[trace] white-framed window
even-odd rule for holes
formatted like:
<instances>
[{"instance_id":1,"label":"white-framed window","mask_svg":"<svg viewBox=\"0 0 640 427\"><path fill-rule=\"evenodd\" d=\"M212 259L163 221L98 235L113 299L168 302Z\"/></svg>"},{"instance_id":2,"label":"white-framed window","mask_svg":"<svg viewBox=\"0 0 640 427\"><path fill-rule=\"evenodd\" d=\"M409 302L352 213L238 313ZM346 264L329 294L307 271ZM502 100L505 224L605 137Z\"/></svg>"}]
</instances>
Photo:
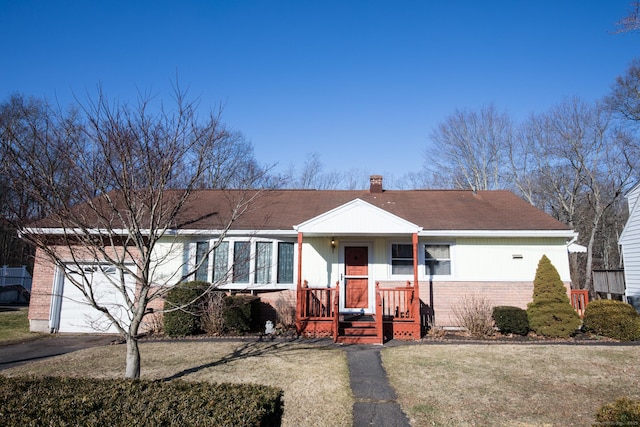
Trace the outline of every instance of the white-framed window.
<instances>
[{"instance_id":1,"label":"white-framed window","mask_svg":"<svg viewBox=\"0 0 640 427\"><path fill-rule=\"evenodd\" d=\"M273 259L272 254L273 242L267 242L261 241L255 243L255 272L254 283L261 284L266 284L271 283L272 261Z\"/></svg>"},{"instance_id":2,"label":"white-framed window","mask_svg":"<svg viewBox=\"0 0 640 427\"><path fill-rule=\"evenodd\" d=\"M232 283L249 283L250 279L251 257L251 241L235 241L233 247L233 264Z\"/></svg>"},{"instance_id":3,"label":"white-framed window","mask_svg":"<svg viewBox=\"0 0 640 427\"><path fill-rule=\"evenodd\" d=\"M427 276L449 276L452 274L451 263L451 245L444 243L426 243L424 246L424 258L425 272Z\"/></svg>"},{"instance_id":4,"label":"white-framed window","mask_svg":"<svg viewBox=\"0 0 640 427\"><path fill-rule=\"evenodd\" d=\"M208 281L208 267L209 241L201 241L196 243L196 258L195 262L197 267L195 276L195 280L204 282Z\"/></svg>"},{"instance_id":5,"label":"white-framed window","mask_svg":"<svg viewBox=\"0 0 640 427\"><path fill-rule=\"evenodd\" d=\"M229 274L229 242L225 241L219 243L218 247L215 248L213 252L213 283L218 283L227 281L227 278Z\"/></svg>"},{"instance_id":6,"label":"white-framed window","mask_svg":"<svg viewBox=\"0 0 640 427\"><path fill-rule=\"evenodd\" d=\"M391 243L391 275L413 275L414 262L413 255L413 245L410 243Z\"/></svg>"},{"instance_id":7,"label":"white-framed window","mask_svg":"<svg viewBox=\"0 0 640 427\"><path fill-rule=\"evenodd\" d=\"M295 246L293 242L278 242L277 267L277 283L282 284L294 284L294 248Z\"/></svg>"}]
</instances>

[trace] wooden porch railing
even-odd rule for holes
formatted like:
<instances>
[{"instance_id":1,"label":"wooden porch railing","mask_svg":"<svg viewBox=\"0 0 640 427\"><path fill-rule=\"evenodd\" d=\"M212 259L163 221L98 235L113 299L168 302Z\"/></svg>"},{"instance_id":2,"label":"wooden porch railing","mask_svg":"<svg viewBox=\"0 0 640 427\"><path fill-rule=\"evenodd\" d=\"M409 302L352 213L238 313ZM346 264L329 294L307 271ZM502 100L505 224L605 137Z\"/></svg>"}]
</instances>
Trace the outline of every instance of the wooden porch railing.
<instances>
[{"instance_id":1,"label":"wooden porch railing","mask_svg":"<svg viewBox=\"0 0 640 427\"><path fill-rule=\"evenodd\" d=\"M337 328L336 324L338 317L338 285L334 288L310 288L306 279L298 289L297 300L296 327L299 334L305 335L324 336L330 336Z\"/></svg>"},{"instance_id":2,"label":"wooden porch railing","mask_svg":"<svg viewBox=\"0 0 640 427\"><path fill-rule=\"evenodd\" d=\"M337 294L337 288L309 288L306 280L301 290L301 303L302 301L301 313L303 318L325 318L329 319L333 318L334 307L332 294Z\"/></svg>"},{"instance_id":3,"label":"wooden porch railing","mask_svg":"<svg viewBox=\"0 0 640 427\"><path fill-rule=\"evenodd\" d=\"M581 318L584 316L585 310L588 304L589 300L588 290L579 290L571 289L571 303L573 307Z\"/></svg>"},{"instance_id":4,"label":"wooden porch railing","mask_svg":"<svg viewBox=\"0 0 640 427\"><path fill-rule=\"evenodd\" d=\"M415 317L414 296L414 289L408 282L406 287L386 288L380 288L378 283L377 286L376 284L379 294L380 292L383 305L382 310L382 314L385 319L412 319Z\"/></svg>"},{"instance_id":5,"label":"wooden porch railing","mask_svg":"<svg viewBox=\"0 0 640 427\"><path fill-rule=\"evenodd\" d=\"M390 288L381 288L377 281L375 291L375 311L376 333L377 338L381 344L385 337L405 340L409 339L418 340L421 332L420 301L415 287L408 281L406 286ZM339 310L339 281L334 288L310 288L306 280L298 287L297 300L296 326L299 334L306 336L332 336L335 343L339 336L340 321Z\"/></svg>"},{"instance_id":6,"label":"wooden porch railing","mask_svg":"<svg viewBox=\"0 0 640 427\"><path fill-rule=\"evenodd\" d=\"M385 323L389 326L385 329L391 329L390 334L396 339L419 339L421 334L420 301L415 288L409 281L405 287L380 288L379 283L376 284L376 294L380 297L381 304L379 317L381 322Z\"/></svg>"}]
</instances>

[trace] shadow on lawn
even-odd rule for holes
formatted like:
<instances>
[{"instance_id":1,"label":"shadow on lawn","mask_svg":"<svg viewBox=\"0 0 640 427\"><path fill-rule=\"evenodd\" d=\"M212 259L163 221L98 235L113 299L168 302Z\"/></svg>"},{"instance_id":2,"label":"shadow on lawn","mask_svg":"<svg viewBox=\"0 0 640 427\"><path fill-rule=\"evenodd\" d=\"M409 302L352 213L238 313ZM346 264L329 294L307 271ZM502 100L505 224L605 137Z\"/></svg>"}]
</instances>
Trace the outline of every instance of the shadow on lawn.
<instances>
[{"instance_id":1,"label":"shadow on lawn","mask_svg":"<svg viewBox=\"0 0 640 427\"><path fill-rule=\"evenodd\" d=\"M325 341L307 341L303 343L289 341L285 342L281 341L273 342L256 341L254 342L247 342L237 348L231 353L217 360L187 369L165 378L161 381L168 381L175 380L211 367L219 366L234 361L254 357L269 355L283 354L292 351L306 350L308 349L319 350L331 348L336 348L331 344L329 344Z\"/></svg>"}]
</instances>

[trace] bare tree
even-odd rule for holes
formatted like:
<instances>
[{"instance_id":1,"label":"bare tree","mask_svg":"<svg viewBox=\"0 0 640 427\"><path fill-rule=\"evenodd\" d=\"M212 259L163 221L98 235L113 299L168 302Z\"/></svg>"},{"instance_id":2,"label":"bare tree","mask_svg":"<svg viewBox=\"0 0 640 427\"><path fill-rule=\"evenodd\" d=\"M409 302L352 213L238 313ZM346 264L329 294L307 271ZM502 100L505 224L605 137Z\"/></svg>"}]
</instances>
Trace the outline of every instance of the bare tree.
<instances>
[{"instance_id":1,"label":"bare tree","mask_svg":"<svg viewBox=\"0 0 640 427\"><path fill-rule=\"evenodd\" d=\"M622 19L616 23L618 27L617 33L631 32L636 31L640 29L640 2L632 1L627 15Z\"/></svg>"},{"instance_id":2,"label":"bare tree","mask_svg":"<svg viewBox=\"0 0 640 427\"><path fill-rule=\"evenodd\" d=\"M601 104L590 105L576 97L558 105L546 113L532 116L525 125L521 140L513 146L511 153L512 174L519 188L530 201L579 232L581 241L587 246L587 255L582 276L583 288L591 290L591 274L597 237L608 214L615 210L632 178L634 153L628 134L612 125L610 114Z\"/></svg>"},{"instance_id":3,"label":"bare tree","mask_svg":"<svg viewBox=\"0 0 640 427\"><path fill-rule=\"evenodd\" d=\"M319 153L316 152L307 154L306 159L302 168L298 173L294 165L290 166L287 176L285 186L290 188L305 189L330 190L339 188L342 183L342 177L338 172L334 171L324 172L324 165L322 162Z\"/></svg>"},{"instance_id":4,"label":"bare tree","mask_svg":"<svg viewBox=\"0 0 640 427\"><path fill-rule=\"evenodd\" d=\"M494 104L480 109L480 111L456 110L432 132L431 138L435 146L425 153L425 169L436 178L441 177L440 186L466 189L483 190L500 189L505 187L504 179L507 168L505 163L506 153L512 137L512 124L508 114L498 112Z\"/></svg>"},{"instance_id":5,"label":"bare tree","mask_svg":"<svg viewBox=\"0 0 640 427\"><path fill-rule=\"evenodd\" d=\"M184 92L176 91L173 109L153 105L149 98L140 98L135 106L111 104L102 92L73 114L48 109L50 126L45 129L33 129L34 138L27 141L12 133L3 134L3 143L14 169L11 178L12 188L23 191L47 212L47 217L23 229L23 236L38 248L40 255L48 258L83 295L88 304L101 312L126 340L127 349L125 377L138 378L140 374L139 330L150 303L164 296L170 288L180 282L182 269L169 274L162 266L178 259L176 251L181 252L182 243L176 233L189 218L188 212L198 205L196 188L221 188L231 184L239 188L251 188L262 175L249 154L252 150L238 135L230 132L221 124L219 113L210 113L204 121L198 118L195 103L186 100ZM208 206L198 212L203 216L218 215L221 233L210 251L214 251L233 222L247 210L259 191L229 193L228 206ZM86 268L86 262L117 274L108 275L112 289L123 302L125 314L121 315L110 305L101 300ZM186 277L201 266L194 265ZM244 169L248 164L254 169L249 173ZM132 290L129 278L137 284Z\"/></svg>"},{"instance_id":6,"label":"bare tree","mask_svg":"<svg viewBox=\"0 0 640 427\"><path fill-rule=\"evenodd\" d=\"M635 59L630 65L624 75L617 77L612 89L611 93L606 99L606 103L612 111L626 120L637 124L640 120L640 59Z\"/></svg>"}]
</instances>

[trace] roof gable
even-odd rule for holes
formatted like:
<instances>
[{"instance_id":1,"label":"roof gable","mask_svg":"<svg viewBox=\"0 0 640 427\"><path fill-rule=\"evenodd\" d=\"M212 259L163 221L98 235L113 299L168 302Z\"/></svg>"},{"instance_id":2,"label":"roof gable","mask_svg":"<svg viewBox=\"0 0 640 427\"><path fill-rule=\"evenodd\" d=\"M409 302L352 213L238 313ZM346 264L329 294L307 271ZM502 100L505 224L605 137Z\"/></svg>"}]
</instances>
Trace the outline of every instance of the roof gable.
<instances>
[{"instance_id":1,"label":"roof gable","mask_svg":"<svg viewBox=\"0 0 640 427\"><path fill-rule=\"evenodd\" d=\"M399 234L418 233L422 228L391 213L364 201L358 198L308 220L294 227L297 231L307 235L320 234L347 234L354 235Z\"/></svg>"}]
</instances>

